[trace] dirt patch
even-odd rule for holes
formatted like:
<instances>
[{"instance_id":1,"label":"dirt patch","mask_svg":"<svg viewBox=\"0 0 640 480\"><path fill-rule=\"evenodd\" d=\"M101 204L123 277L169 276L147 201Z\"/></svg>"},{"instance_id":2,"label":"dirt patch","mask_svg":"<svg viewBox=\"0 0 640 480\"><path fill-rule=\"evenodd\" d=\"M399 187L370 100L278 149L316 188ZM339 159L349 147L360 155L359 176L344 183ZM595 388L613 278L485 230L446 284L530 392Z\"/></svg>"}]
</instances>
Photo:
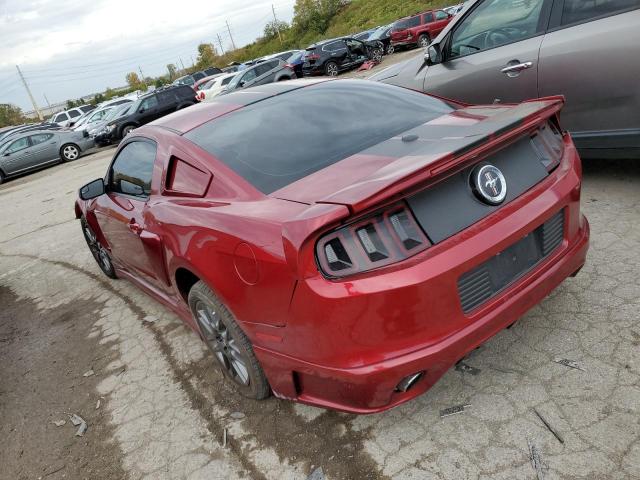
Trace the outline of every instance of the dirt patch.
<instances>
[{"instance_id":1,"label":"dirt patch","mask_svg":"<svg viewBox=\"0 0 640 480\"><path fill-rule=\"evenodd\" d=\"M107 364L114 360L114 354L87 336L102 305L91 299L76 300L72 303L45 310L40 309L30 300L20 299L8 288L0 286L0 401L0 435L3 440L0 450L1 477L14 480L43 478L49 480L65 478L80 479L122 479L126 477L120 465L121 451L111 442L112 434L103 398L101 408L95 409L99 398L95 389ZM88 430L83 437L75 437L76 429L69 420L67 413L76 413L88 422ZM66 424L59 427L52 422L65 420ZM91 369L96 373L92 376L82 376Z\"/></svg>"}]
</instances>

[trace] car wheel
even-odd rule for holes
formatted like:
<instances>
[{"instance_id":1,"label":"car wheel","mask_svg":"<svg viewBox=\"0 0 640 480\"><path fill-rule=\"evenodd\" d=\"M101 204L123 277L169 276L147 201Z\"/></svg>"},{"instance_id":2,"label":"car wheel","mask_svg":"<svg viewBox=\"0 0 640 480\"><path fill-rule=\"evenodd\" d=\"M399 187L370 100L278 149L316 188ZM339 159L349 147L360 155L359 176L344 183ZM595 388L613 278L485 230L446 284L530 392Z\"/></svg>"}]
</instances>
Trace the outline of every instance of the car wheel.
<instances>
[{"instance_id":1,"label":"car wheel","mask_svg":"<svg viewBox=\"0 0 640 480\"><path fill-rule=\"evenodd\" d=\"M429 36L427 34L423 34L422 36L421 34L418 40L418 45L422 48L427 48L429 45L431 41Z\"/></svg>"},{"instance_id":2,"label":"car wheel","mask_svg":"<svg viewBox=\"0 0 640 480\"><path fill-rule=\"evenodd\" d=\"M335 62L331 61L325 65L325 71L326 75L336 77L334 76L338 76L339 72L338 66Z\"/></svg>"},{"instance_id":3,"label":"car wheel","mask_svg":"<svg viewBox=\"0 0 640 480\"><path fill-rule=\"evenodd\" d=\"M199 327L202 337L213 354L226 377L234 383L239 393L247 397L255 399L264 399L270 395L270 388L265 375L253 351L252 344L237 324L232 315L207 286L204 282L199 281L191 289L188 296L189 307Z\"/></svg>"},{"instance_id":4,"label":"car wheel","mask_svg":"<svg viewBox=\"0 0 640 480\"><path fill-rule=\"evenodd\" d=\"M393 54L395 49L393 45L391 44L390 43L387 47L387 55L389 55Z\"/></svg>"},{"instance_id":5,"label":"car wheel","mask_svg":"<svg viewBox=\"0 0 640 480\"><path fill-rule=\"evenodd\" d=\"M60 156L64 162L69 162L77 159L80 155L80 150L78 146L74 144L67 144L62 146L60 152Z\"/></svg>"},{"instance_id":6,"label":"car wheel","mask_svg":"<svg viewBox=\"0 0 640 480\"><path fill-rule=\"evenodd\" d=\"M372 60L377 62L381 62L382 61L383 53L383 49L377 48L378 49L374 49L372 53Z\"/></svg>"},{"instance_id":7,"label":"car wheel","mask_svg":"<svg viewBox=\"0 0 640 480\"><path fill-rule=\"evenodd\" d=\"M0 184L4 183L5 177L2 171L0 169Z\"/></svg>"},{"instance_id":8,"label":"car wheel","mask_svg":"<svg viewBox=\"0 0 640 480\"><path fill-rule=\"evenodd\" d=\"M136 128L132 125L126 125L122 130L122 138L125 138L131 131L135 129Z\"/></svg>"},{"instance_id":9,"label":"car wheel","mask_svg":"<svg viewBox=\"0 0 640 480\"><path fill-rule=\"evenodd\" d=\"M105 275L113 279L117 279L117 276L109 254L105 248L101 246L96 236L91 227L84 216L81 219L81 226L85 240L92 254L98 265Z\"/></svg>"}]
</instances>

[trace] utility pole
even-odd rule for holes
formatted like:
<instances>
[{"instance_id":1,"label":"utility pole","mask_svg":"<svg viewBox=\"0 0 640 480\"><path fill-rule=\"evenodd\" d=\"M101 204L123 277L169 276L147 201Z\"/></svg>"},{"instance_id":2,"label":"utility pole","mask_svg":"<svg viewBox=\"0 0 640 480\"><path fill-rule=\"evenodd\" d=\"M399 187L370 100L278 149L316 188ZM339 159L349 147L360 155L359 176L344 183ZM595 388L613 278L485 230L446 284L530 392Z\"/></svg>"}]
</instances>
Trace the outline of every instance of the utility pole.
<instances>
[{"instance_id":1,"label":"utility pole","mask_svg":"<svg viewBox=\"0 0 640 480\"><path fill-rule=\"evenodd\" d=\"M195 61L193 55L191 55L192 63L192 68L195 64Z\"/></svg>"},{"instance_id":2,"label":"utility pole","mask_svg":"<svg viewBox=\"0 0 640 480\"><path fill-rule=\"evenodd\" d=\"M179 57L180 63L182 67L183 73L186 71L184 64L181 58L182 57Z\"/></svg>"},{"instance_id":3,"label":"utility pole","mask_svg":"<svg viewBox=\"0 0 640 480\"><path fill-rule=\"evenodd\" d=\"M29 88L27 83L18 65L16 65L17 70L20 77L25 88L26 89L32 103L34 109L37 114L39 119L43 121L43 117L41 112L38 107L30 89Z\"/></svg>"},{"instance_id":4,"label":"utility pole","mask_svg":"<svg viewBox=\"0 0 640 480\"><path fill-rule=\"evenodd\" d=\"M272 3L272 9L274 20L274 25L276 28L278 35L280 43L282 44L282 39L280 31L278 22L275 11L274 5Z\"/></svg>"},{"instance_id":5,"label":"utility pole","mask_svg":"<svg viewBox=\"0 0 640 480\"><path fill-rule=\"evenodd\" d=\"M141 81L145 87L146 89L147 87L147 86L144 75L141 69L141 66L139 66L139 71L141 75Z\"/></svg>"},{"instance_id":6,"label":"utility pole","mask_svg":"<svg viewBox=\"0 0 640 480\"><path fill-rule=\"evenodd\" d=\"M229 35L231 40L232 46L235 51L236 47L236 46L232 36L228 20L227 19L226 23L228 30Z\"/></svg>"},{"instance_id":7,"label":"utility pole","mask_svg":"<svg viewBox=\"0 0 640 480\"><path fill-rule=\"evenodd\" d=\"M51 115L52 112L50 102L49 102L47 97L46 94L43 94L44 98L48 108L48 112L47 115Z\"/></svg>"},{"instance_id":8,"label":"utility pole","mask_svg":"<svg viewBox=\"0 0 640 480\"><path fill-rule=\"evenodd\" d=\"M217 35L218 43L219 43L222 54L223 55L225 55L224 47L219 34L215 34Z\"/></svg>"}]
</instances>

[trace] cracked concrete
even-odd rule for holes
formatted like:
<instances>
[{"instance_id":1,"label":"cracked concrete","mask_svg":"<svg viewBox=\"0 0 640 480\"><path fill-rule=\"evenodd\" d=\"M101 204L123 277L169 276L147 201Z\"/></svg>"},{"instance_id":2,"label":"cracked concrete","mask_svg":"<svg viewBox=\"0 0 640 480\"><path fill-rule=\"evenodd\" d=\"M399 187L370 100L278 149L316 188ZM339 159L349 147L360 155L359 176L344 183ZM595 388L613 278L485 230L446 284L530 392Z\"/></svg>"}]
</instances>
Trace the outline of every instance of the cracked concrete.
<instances>
[{"instance_id":1,"label":"cracked concrete","mask_svg":"<svg viewBox=\"0 0 640 480\"><path fill-rule=\"evenodd\" d=\"M592 225L592 246L586 267L508 330L504 330L467 358L466 363L482 371L477 375L451 370L426 395L384 414L359 417L329 412L272 398L258 403L238 397L223 379L200 341L170 312L125 281L112 281L102 276L85 246L78 223L73 221L73 202L76 190L83 183L103 175L112 151L105 151L71 164L61 165L0 186L0 201L9 214L0 219L0 285L19 297L36 303L42 323L48 321L47 313L60 306L90 301L97 305L86 337L68 337L68 347L96 340L96 355L108 357L90 400L102 397L103 421L109 425L103 432L116 447L113 459L129 479L302 479L320 465L329 479L535 479L526 441L531 438L541 453L547 479L640 479L640 258L640 164L590 161L585 166L583 205ZM461 414L440 419L440 409L460 404L472 405ZM562 445L532 412L535 407L565 439ZM583 370L572 369L553 361L558 358L574 359ZM229 414L239 411L247 416L235 421ZM228 447L221 446L224 428L228 433ZM46 478L63 478L64 469Z\"/></svg>"}]
</instances>

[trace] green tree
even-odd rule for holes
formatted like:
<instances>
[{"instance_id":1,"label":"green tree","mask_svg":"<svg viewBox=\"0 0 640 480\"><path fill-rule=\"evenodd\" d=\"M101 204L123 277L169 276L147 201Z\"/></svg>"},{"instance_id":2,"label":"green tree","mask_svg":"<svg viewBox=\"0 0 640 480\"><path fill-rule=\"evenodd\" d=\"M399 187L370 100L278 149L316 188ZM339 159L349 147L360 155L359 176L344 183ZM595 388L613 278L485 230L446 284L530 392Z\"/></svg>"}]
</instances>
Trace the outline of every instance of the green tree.
<instances>
[{"instance_id":1,"label":"green tree","mask_svg":"<svg viewBox=\"0 0 640 480\"><path fill-rule=\"evenodd\" d=\"M318 33L322 33L326 31L332 19L339 11L344 6L349 2L342 0L296 0L294 7L294 28L300 32L305 32L310 31Z\"/></svg>"},{"instance_id":2,"label":"green tree","mask_svg":"<svg viewBox=\"0 0 640 480\"><path fill-rule=\"evenodd\" d=\"M25 122L25 118L21 109L15 105L9 104L0 104L0 127L3 127L13 125L17 125L21 124Z\"/></svg>"},{"instance_id":3,"label":"green tree","mask_svg":"<svg viewBox=\"0 0 640 480\"><path fill-rule=\"evenodd\" d=\"M274 20L269 21L265 26L263 39L272 39L278 36L278 33L282 34L289 29L289 25L286 21Z\"/></svg>"},{"instance_id":4,"label":"green tree","mask_svg":"<svg viewBox=\"0 0 640 480\"><path fill-rule=\"evenodd\" d=\"M69 109L74 108L76 106L76 102L72 100L67 100L66 104L66 108Z\"/></svg>"},{"instance_id":5,"label":"green tree","mask_svg":"<svg viewBox=\"0 0 640 480\"><path fill-rule=\"evenodd\" d=\"M198 55L196 64L199 69L202 69L213 66L217 58L217 53L215 48L213 44L203 43L198 46Z\"/></svg>"},{"instance_id":6,"label":"green tree","mask_svg":"<svg viewBox=\"0 0 640 480\"><path fill-rule=\"evenodd\" d=\"M115 91L112 88L108 87L106 88L104 95L105 99L108 100L116 96L117 95Z\"/></svg>"},{"instance_id":7,"label":"green tree","mask_svg":"<svg viewBox=\"0 0 640 480\"><path fill-rule=\"evenodd\" d=\"M145 87L143 83L138 76L139 75L135 72L130 72L126 75L126 79L127 83L131 88L135 90L144 89Z\"/></svg>"}]
</instances>

